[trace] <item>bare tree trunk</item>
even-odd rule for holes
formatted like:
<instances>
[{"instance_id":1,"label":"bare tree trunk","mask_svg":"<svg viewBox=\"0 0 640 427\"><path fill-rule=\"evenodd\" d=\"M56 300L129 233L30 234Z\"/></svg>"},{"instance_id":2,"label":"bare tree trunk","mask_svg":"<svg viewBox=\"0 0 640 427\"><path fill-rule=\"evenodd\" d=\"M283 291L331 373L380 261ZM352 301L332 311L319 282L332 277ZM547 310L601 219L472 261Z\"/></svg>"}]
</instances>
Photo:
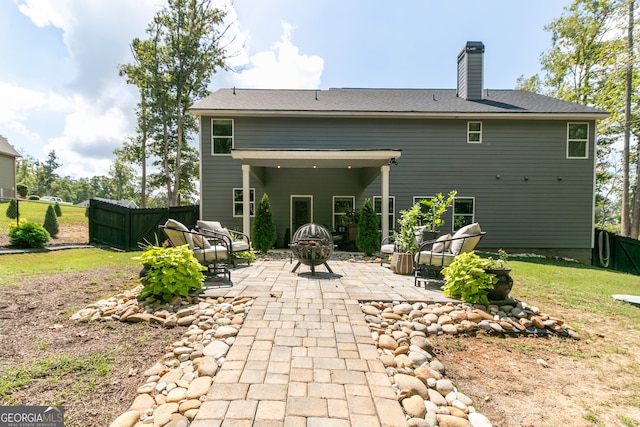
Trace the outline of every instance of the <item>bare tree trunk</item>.
<instances>
[{"instance_id":1,"label":"bare tree trunk","mask_svg":"<svg viewBox=\"0 0 640 427\"><path fill-rule=\"evenodd\" d=\"M141 154L141 160L140 158L141 164L142 172L141 183L141 208L147 208L147 192L146 188L147 184L146 159L146 154L147 150L146 146L147 142L147 132L145 128L143 135Z\"/></svg>"},{"instance_id":2,"label":"bare tree trunk","mask_svg":"<svg viewBox=\"0 0 640 427\"><path fill-rule=\"evenodd\" d=\"M628 25L628 55L629 55L626 72L625 114L624 141L624 159L623 208L623 222L621 221L621 235L637 238L640 222L640 199L637 195L640 188L640 176L637 175L633 200L633 205L631 219L629 225L628 212L630 205L629 200L630 196L629 173L630 167L629 163L630 147L631 102L633 69L633 65L634 57L633 53L634 43L633 37L634 23L634 14L635 0L629 0L628 3L629 8L628 13L629 20ZM627 209L627 219L625 220L624 214ZM625 195L627 200L625 202Z\"/></svg>"},{"instance_id":3,"label":"bare tree trunk","mask_svg":"<svg viewBox=\"0 0 640 427\"><path fill-rule=\"evenodd\" d=\"M630 203L629 199L630 193L630 166L629 162L630 156L630 135L631 105L630 101L631 95L631 84L633 67L632 63L633 57L633 12L635 0L628 1L629 6L628 43L628 54L626 71L625 108L623 159L623 185L621 215L621 236L629 236L631 231L630 216Z\"/></svg>"}]
</instances>

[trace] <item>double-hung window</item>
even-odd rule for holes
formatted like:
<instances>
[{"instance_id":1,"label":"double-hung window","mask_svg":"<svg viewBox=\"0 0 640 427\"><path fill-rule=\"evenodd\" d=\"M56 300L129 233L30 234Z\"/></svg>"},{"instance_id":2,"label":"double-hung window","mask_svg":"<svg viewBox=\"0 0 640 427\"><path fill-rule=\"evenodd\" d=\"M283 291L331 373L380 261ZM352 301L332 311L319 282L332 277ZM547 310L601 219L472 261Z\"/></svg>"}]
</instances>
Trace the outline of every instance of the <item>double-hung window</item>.
<instances>
[{"instance_id":1,"label":"double-hung window","mask_svg":"<svg viewBox=\"0 0 640 427\"><path fill-rule=\"evenodd\" d=\"M350 215L355 213L355 196L333 196L333 230L340 230L345 228L351 223L350 219Z\"/></svg>"},{"instance_id":2,"label":"double-hung window","mask_svg":"<svg viewBox=\"0 0 640 427\"><path fill-rule=\"evenodd\" d=\"M395 196L389 196L388 200L389 218L389 229L390 231L395 229ZM376 214L380 217L380 228L382 223L382 200L381 196L374 196L373 199L374 210Z\"/></svg>"},{"instance_id":3,"label":"double-hung window","mask_svg":"<svg viewBox=\"0 0 640 427\"><path fill-rule=\"evenodd\" d=\"M211 155L226 155L230 154L232 149L234 146L234 123L232 119L212 119L211 123L212 131L212 138Z\"/></svg>"},{"instance_id":4,"label":"double-hung window","mask_svg":"<svg viewBox=\"0 0 640 427\"><path fill-rule=\"evenodd\" d=\"M467 143L482 143L482 122L478 121L468 121L467 124Z\"/></svg>"},{"instance_id":5,"label":"double-hung window","mask_svg":"<svg viewBox=\"0 0 640 427\"><path fill-rule=\"evenodd\" d=\"M474 222L475 199L472 197L455 197L453 204L453 217L454 231L459 229Z\"/></svg>"},{"instance_id":6,"label":"double-hung window","mask_svg":"<svg viewBox=\"0 0 640 427\"><path fill-rule=\"evenodd\" d=\"M233 188L233 217L243 217L243 188ZM255 188L250 188L250 201L249 199L250 207L250 216L253 217L255 213Z\"/></svg>"},{"instance_id":7,"label":"double-hung window","mask_svg":"<svg viewBox=\"0 0 640 427\"><path fill-rule=\"evenodd\" d=\"M588 123L568 123L567 128L567 158L572 159L584 159L588 158L588 149L589 127Z\"/></svg>"}]
</instances>

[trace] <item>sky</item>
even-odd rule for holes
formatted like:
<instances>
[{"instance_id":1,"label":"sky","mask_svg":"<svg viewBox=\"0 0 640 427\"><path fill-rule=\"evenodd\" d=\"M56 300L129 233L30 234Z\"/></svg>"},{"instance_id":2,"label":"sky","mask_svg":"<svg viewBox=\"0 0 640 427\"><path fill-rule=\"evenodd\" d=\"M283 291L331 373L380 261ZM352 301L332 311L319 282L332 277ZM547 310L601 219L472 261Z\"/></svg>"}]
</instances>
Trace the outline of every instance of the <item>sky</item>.
<instances>
[{"instance_id":1,"label":"sky","mask_svg":"<svg viewBox=\"0 0 640 427\"><path fill-rule=\"evenodd\" d=\"M223 87L306 89L353 88L456 88L456 56L468 41L481 41L485 44L484 87L491 89L513 89L518 77L541 74L540 55L551 48L551 35L543 27L560 16L571 0L401 0L213 0L215 5L226 10L228 64L233 71L216 72L209 87L213 91ZM136 87L130 85L118 74L119 66L133 61L130 45L134 38L146 38L145 30L157 12L166 5L166 0L0 0L0 133L22 154L44 161L53 149L60 165L58 175L76 178L107 175L114 158L113 150L120 147L125 139L135 135L135 106L139 99Z\"/></svg>"}]
</instances>

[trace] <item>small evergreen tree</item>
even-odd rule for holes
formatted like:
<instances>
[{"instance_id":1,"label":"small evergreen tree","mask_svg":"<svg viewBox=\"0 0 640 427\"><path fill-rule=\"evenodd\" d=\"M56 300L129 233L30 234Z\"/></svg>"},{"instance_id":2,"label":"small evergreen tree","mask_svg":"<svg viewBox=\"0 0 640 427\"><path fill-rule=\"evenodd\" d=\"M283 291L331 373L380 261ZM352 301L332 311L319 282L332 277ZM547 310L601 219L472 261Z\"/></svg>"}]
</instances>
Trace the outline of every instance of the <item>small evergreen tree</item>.
<instances>
[{"instance_id":1,"label":"small evergreen tree","mask_svg":"<svg viewBox=\"0 0 640 427\"><path fill-rule=\"evenodd\" d=\"M54 206L54 209L57 217L61 217L62 215L61 209L59 204L57 201Z\"/></svg>"},{"instance_id":2,"label":"small evergreen tree","mask_svg":"<svg viewBox=\"0 0 640 427\"><path fill-rule=\"evenodd\" d=\"M379 229L379 219L373 208L370 199L366 198L364 202L360 216L359 223L358 232L356 240L356 244L359 250L363 251L368 257L379 251L380 247L381 237Z\"/></svg>"},{"instance_id":3,"label":"small evergreen tree","mask_svg":"<svg viewBox=\"0 0 640 427\"><path fill-rule=\"evenodd\" d=\"M59 226L55 210L53 205L49 205L46 212L43 226L52 237L54 237L58 234Z\"/></svg>"},{"instance_id":4,"label":"small evergreen tree","mask_svg":"<svg viewBox=\"0 0 640 427\"><path fill-rule=\"evenodd\" d=\"M7 208L6 212L6 216L11 219L16 219L18 216L18 205L16 200L15 199L11 199Z\"/></svg>"},{"instance_id":5,"label":"small evergreen tree","mask_svg":"<svg viewBox=\"0 0 640 427\"><path fill-rule=\"evenodd\" d=\"M276 234L275 227L270 209L270 205L268 195L264 194L261 200L254 219L252 234L253 247L260 252L266 253L275 244L276 238Z\"/></svg>"}]
</instances>

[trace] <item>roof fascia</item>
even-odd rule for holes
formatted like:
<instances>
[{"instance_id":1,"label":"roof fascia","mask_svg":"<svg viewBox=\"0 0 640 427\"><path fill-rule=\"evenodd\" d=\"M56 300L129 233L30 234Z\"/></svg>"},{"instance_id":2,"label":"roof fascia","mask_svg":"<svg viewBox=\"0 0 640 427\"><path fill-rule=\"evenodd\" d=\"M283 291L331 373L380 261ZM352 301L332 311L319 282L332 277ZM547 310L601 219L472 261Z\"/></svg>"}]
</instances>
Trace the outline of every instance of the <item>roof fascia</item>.
<instances>
[{"instance_id":1,"label":"roof fascia","mask_svg":"<svg viewBox=\"0 0 640 427\"><path fill-rule=\"evenodd\" d=\"M267 110L227 110L191 109L191 115L201 116L219 117L223 116L236 117L316 117L339 118L401 118L424 119L499 119L508 120L512 119L545 120L601 120L609 117L610 113L501 113L473 112L398 112L334 111L306 111L284 110L279 111Z\"/></svg>"}]
</instances>

